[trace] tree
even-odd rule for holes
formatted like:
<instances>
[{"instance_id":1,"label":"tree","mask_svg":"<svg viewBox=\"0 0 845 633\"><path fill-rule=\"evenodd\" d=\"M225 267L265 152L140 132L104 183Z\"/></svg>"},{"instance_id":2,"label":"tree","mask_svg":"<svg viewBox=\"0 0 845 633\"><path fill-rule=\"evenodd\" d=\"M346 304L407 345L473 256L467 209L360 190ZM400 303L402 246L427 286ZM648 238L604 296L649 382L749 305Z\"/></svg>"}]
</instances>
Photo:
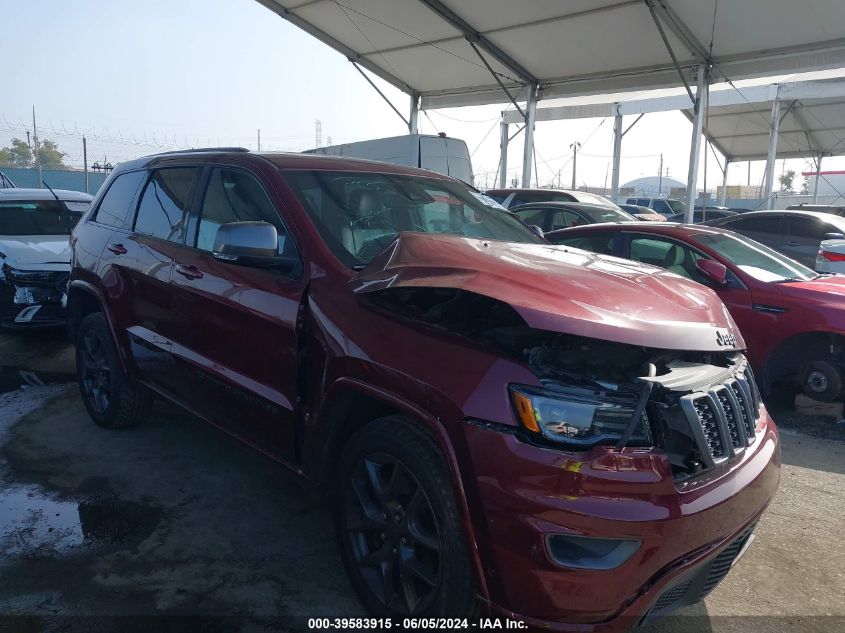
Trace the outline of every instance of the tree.
<instances>
[{"instance_id":1,"label":"tree","mask_svg":"<svg viewBox=\"0 0 845 633\"><path fill-rule=\"evenodd\" d=\"M796 175L796 172L793 170L788 170L779 177L778 179L781 186L782 190L788 191L792 191L793 182Z\"/></svg>"},{"instance_id":2,"label":"tree","mask_svg":"<svg viewBox=\"0 0 845 633\"><path fill-rule=\"evenodd\" d=\"M45 140L40 143L41 146L38 150L38 157L42 167L52 169L60 169L65 168L62 158L67 154L59 151L56 143L48 140Z\"/></svg>"},{"instance_id":3,"label":"tree","mask_svg":"<svg viewBox=\"0 0 845 633\"><path fill-rule=\"evenodd\" d=\"M24 141L17 138L13 138L9 147L0 148L0 166L13 167L31 167L36 164L34 154L31 147ZM42 167L50 169L62 169L66 167L63 160L67 153L59 151L57 143L49 140L39 141L38 158Z\"/></svg>"},{"instance_id":4,"label":"tree","mask_svg":"<svg viewBox=\"0 0 845 633\"><path fill-rule=\"evenodd\" d=\"M16 138L12 138L10 147L0 148L0 165L14 167L27 167L31 165L33 161L33 157L32 150L26 142Z\"/></svg>"}]
</instances>

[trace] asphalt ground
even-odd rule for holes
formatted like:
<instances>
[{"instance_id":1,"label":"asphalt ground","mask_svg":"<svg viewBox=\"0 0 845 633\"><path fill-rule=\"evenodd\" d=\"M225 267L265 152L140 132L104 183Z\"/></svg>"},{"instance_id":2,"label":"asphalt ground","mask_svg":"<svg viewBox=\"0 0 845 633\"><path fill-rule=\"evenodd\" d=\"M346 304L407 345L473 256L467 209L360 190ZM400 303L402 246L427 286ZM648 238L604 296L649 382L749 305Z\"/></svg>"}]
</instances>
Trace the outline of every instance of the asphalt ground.
<instances>
[{"instance_id":1,"label":"asphalt ground","mask_svg":"<svg viewBox=\"0 0 845 633\"><path fill-rule=\"evenodd\" d=\"M59 332L0 333L0 400L0 631L264 631L307 627L307 617L364 616L338 558L328 507L308 495L281 466L169 404L158 402L148 423L129 430L107 431L93 425L82 406L73 377L73 353ZM801 418L792 412L789 393L773 399L769 406L781 428L783 467L780 490L756 531L754 544L707 600L645 627L653 631L845 631L845 502L845 425L826 419Z\"/></svg>"}]
</instances>

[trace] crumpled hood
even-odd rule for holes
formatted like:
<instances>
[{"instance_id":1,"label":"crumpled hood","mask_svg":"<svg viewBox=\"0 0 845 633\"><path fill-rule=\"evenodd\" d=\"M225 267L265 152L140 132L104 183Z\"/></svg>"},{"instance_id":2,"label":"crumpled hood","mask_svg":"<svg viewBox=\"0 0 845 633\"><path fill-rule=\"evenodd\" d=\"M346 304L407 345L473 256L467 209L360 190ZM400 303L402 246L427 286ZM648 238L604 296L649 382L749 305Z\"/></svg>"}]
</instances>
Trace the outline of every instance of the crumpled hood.
<instances>
[{"instance_id":1,"label":"crumpled hood","mask_svg":"<svg viewBox=\"0 0 845 633\"><path fill-rule=\"evenodd\" d=\"M531 327L647 347L678 350L719 351L745 348L740 333L724 305L712 290L659 268L561 246L490 241L439 234L402 233L395 242L381 253L350 282L354 292L363 293L401 287L457 288L502 301L512 306Z\"/></svg>"},{"instance_id":2,"label":"crumpled hood","mask_svg":"<svg viewBox=\"0 0 845 633\"><path fill-rule=\"evenodd\" d=\"M70 262L71 252L68 236L16 236L0 239L0 252L6 255L5 263L14 268L29 270L63 270L68 268Z\"/></svg>"}]
</instances>

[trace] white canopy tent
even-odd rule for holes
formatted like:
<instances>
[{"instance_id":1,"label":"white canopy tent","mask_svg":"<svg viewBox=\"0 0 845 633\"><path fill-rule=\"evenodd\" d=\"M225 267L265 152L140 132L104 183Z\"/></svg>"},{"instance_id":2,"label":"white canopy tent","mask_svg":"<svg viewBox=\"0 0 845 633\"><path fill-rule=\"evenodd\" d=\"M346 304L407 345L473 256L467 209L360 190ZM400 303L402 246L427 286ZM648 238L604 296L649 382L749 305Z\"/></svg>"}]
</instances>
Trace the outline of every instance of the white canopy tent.
<instances>
[{"instance_id":1,"label":"white canopy tent","mask_svg":"<svg viewBox=\"0 0 845 633\"><path fill-rule=\"evenodd\" d=\"M758 160L767 160L764 198L768 203L772 199L774 164L776 158L813 158L818 173L823 157L845 154L845 76L825 79L788 81L773 84L727 89L709 92L707 108L702 119L702 133L723 156L723 186L730 162ZM624 101L540 108L536 112L536 121L600 117L614 117L612 196L618 196L624 116L680 110L693 122L695 117L687 94ZM507 139L509 125L521 123L521 119L514 110L502 113L502 138ZM507 165L507 143L503 143L500 167ZM694 181L688 181L688 202L695 197ZM814 188L814 197L817 192L818 176Z\"/></svg>"},{"instance_id":2,"label":"white canopy tent","mask_svg":"<svg viewBox=\"0 0 845 633\"><path fill-rule=\"evenodd\" d=\"M256 0L263 5L342 53L350 60L411 95L410 130L415 132L417 109L513 102L524 122L523 185L528 185L532 169L534 116L538 99L555 97L686 86L694 112L700 113L710 82L717 78L739 79L845 66L845 4L840 0L747 0L720 3L697 0L538 0L523 3L505 0ZM689 173L697 176L698 136L702 121L696 115ZM693 93L691 82L697 82L699 88Z\"/></svg>"}]
</instances>

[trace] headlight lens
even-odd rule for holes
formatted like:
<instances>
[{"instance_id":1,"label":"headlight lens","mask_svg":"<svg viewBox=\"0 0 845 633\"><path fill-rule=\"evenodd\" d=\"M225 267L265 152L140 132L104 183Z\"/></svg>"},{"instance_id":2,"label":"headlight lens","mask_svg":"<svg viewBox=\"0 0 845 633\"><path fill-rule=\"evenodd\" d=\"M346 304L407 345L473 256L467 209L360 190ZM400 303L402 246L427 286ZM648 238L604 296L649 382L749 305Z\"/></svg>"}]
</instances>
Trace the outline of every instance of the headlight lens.
<instances>
[{"instance_id":1,"label":"headlight lens","mask_svg":"<svg viewBox=\"0 0 845 633\"><path fill-rule=\"evenodd\" d=\"M608 390L595 390L586 388L557 386L540 390L522 386L511 386L511 395L519 420L528 431L538 434L549 440L583 446L589 446L605 442L618 441L624 433L634 414L640 394L634 389L627 389L611 384ZM631 439L634 443L650 442L650 435L647 415L644 411Z\"/></svg>"}]
</instances>

